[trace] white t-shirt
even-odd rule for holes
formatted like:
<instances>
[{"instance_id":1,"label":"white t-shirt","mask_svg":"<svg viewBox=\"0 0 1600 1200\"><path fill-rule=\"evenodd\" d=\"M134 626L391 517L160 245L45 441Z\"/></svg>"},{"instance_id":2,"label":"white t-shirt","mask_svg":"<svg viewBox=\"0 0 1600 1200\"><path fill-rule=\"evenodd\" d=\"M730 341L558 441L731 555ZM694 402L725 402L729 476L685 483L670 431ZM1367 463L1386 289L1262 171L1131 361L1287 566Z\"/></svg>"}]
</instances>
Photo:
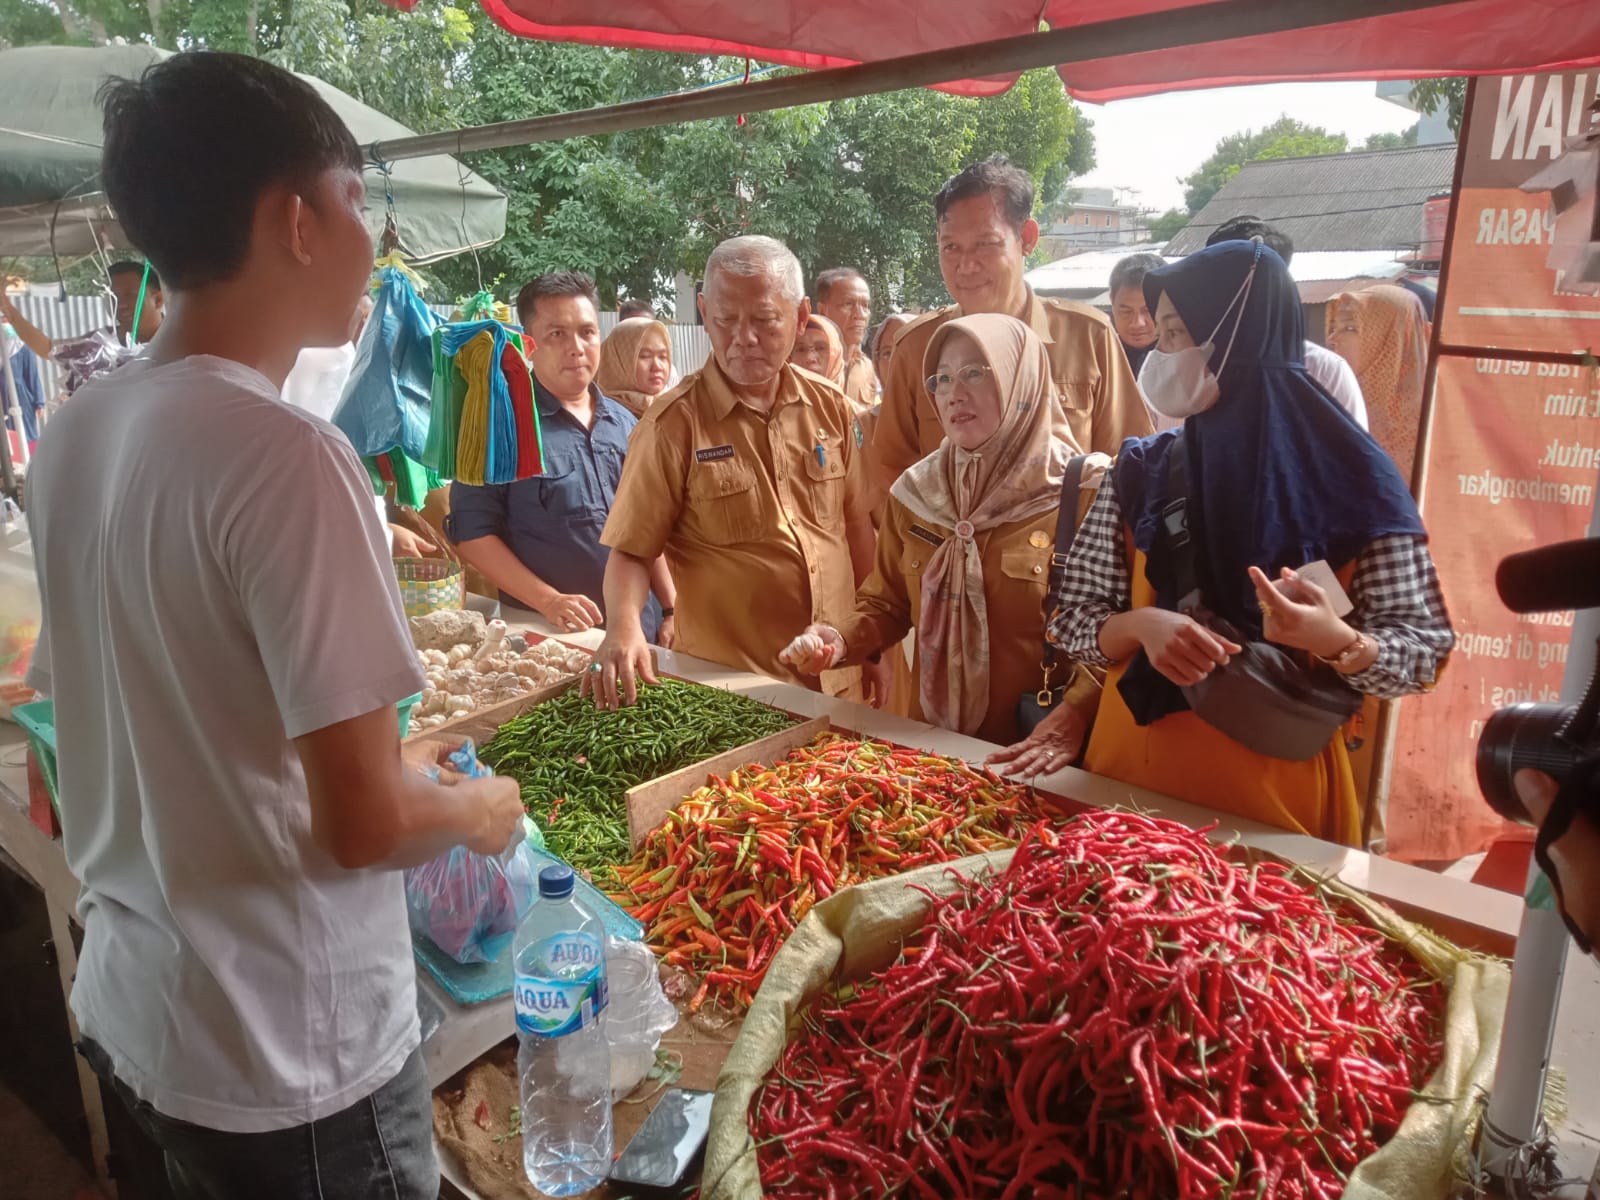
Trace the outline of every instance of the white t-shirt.
<instances>
[{"instance_id":1,"label":"white t-shirt","mask_svg":"<svg viewBox=\"0 0 1600 1200\"><path fill-rule=\"evenodd\" d=\"M104 1046L120 1079L167 1116L230 1132L262 1132L299 1125L339 1111L389 1081L419 1043L414 972L400 872L343 869L313 841L304 775L291 738L397 703L423 685L364 471L347 440L328 423L285 406L267 379L236 363L202 356L160 366L145 359L83 387L52 422L29 471L30 517L44 619L28 682L55 698L65 856L83 886L78 908L86 932L71 1000L84 1034Z\"/></svg>"},{"instance_id":2,"label":"white t-shirt","mask_svg":"<svg viewBox=\"0 0 1600 1200\"><path fill-rule=\"evenodd\" d=\"M1336 353L1316 343L1308 341L1304 343L1304 362L1308 374L1327 391L1337 404L1364 430L1369 430L1368 414L1358 381L1348 363Z\"/></svg>"},{"instance_id":3,"label":"white t-shirt","mask_svg":"<svg viewBox=\"0 0 1600 1200\"><path fill-rule=\"evenodd\" d=\"M330 348L308 347L301 350L281 392L284 402L330 422L355 364L356 350L353 342ZM387 542L392 551L393 530L388 523L387 507L384 497L374 494L372 501L383 525Z\"/></svg>"},{"instance_id":4,"label":"white t-shirt","mask_svg":"<svg viewBox=\"0 0 1600 1200\"><path fill-rule=\"evenodd\" d=\"M357 350L352 342L329 348L308 347L301 350L284 384L281 395L287 403L331 422L354 366Z\"/></svg>"}]
</instances>

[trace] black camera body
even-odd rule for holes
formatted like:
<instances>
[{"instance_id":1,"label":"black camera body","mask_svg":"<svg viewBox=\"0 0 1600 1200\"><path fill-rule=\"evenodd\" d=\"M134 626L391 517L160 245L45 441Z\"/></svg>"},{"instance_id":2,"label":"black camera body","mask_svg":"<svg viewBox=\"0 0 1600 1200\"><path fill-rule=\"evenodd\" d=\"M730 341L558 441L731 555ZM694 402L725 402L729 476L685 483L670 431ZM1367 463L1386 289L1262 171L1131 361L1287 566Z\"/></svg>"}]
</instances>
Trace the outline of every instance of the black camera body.
<instances>
[{"instance_id":1,"label":"black camera body","mask_svg":"<svg viewBox=\"0 0 1600 1200\"><path fill-rule=\"evenodd\" d=\"M1529 825L1534 822L1514 789L1514 776L1523 769L1539 770L1565 784L1579 766L1600 755L1600 667L1596 667L1581 702L1560 704L1524 702L1494 711L1482 730L1476 756L1476 770L1480 789L1493 810L1508 819ZM1507 607L1515 613L1554 612L1600 608L1600 538L1588 538L1549 546L1506 557L1496 571L1496 588ZM1600 827L1600 797L1590 798L1597 811L1588 814ZM1576 636L1581 636L1581 622L1574 626Z\"/></svg>"},{"instance_id":2,"label":"black camera body","mask_svg":"<svg viewBox=\"0 0 1600 1200\"><path fill-rule=\"evenodd\" d=\"M1494 711L1481 731L1476 758L1477 780L1485 798L1496 813L1518 823L1531 824L1533 819L1518 797L1513 782L1516 772L1525 769L1541 770L1563 784L1583 762L1600 754L1600 732L1595 719L1600 700L1597 696L1600 672L1590 680L1585 698L1580 704L1520 703ZM1600 796L1595 796L1591 818L1600 828Z\"/></svg>"}]
</instances>

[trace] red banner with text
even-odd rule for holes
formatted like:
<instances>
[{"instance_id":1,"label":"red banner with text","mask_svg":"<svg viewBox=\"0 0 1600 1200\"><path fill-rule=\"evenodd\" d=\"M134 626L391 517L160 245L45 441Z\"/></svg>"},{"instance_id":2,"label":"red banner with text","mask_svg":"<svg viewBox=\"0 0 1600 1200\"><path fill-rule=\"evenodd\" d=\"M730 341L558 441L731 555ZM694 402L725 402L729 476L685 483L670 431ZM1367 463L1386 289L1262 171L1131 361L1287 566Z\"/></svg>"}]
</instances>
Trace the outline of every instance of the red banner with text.
<instances>
[{"instance_id":1,"label":"red banner with text","mask_svg":"<svg viewBox=\"0 0 1600 1200\"><path fill-rule=\"evenodd\" d=\"M1441 298L1441 340L1448 345L1570 353L1600 347L1600 297L1574 294L1547 263L1556 225L1549 192L1524 192L1520 186L1560 156L1567 139L1584 131L1595 119L1590 109L1600 88L1600 71L1478 79L1467 133L1446 293Z\"/></svg>"},{"instance_id":2,"label":"red banner with text","mask_svg":"<svg viewBox=\"0 0 1600 1200\"><path fill-rule=\"evenodd\" d=\"M1473 768L1477 741L1484 720L1497 708L1522 701L1555 701L1559 696L1573 614L1512 615L1500 602L1494 584L1495 567L1505 554L1585 534L1600 472L1600 382L1591 368L1482 359L1445 358L1439 365L1424 502L1431 547L1459 642L1435 693L1403 702L1394 759L1388 823L1389 854L1414 861L1453 859L1481 850L1507 828L1482 799Z\"/></svg>"},{"instance_id":3,"label":"red banner with text","mask_svg":"<svg viewBox=\"0 0 1600 1200\"><path fill-rule=\"evenodd\" d=\"M1409 860L1452 860L1484 849L1509 827L1483 802L1475 773L1476 746L1483 723L1496 708L1526 700L1558 699L1573 617L1571 613L1517 617L1501 604L1494 585L1495 568L1505 555L1546 543L1584 536L1600 476L1600 377L1592 367L1469 357L1460 349L1439 360L1422 499L1434 557L1459 640L1435 693L1403 701L1394 751L1387 834L1389 854ZM1551 195L1521 188L1562 154L1568 139L1588 128L1600 71L1479 79L1472 84L1455 218L1438 312L1441 343L1457 348L1569 353L1600 347L1600 298L1573 293L1547 261L1556 227Z\"/></svg>"}]
</instances>

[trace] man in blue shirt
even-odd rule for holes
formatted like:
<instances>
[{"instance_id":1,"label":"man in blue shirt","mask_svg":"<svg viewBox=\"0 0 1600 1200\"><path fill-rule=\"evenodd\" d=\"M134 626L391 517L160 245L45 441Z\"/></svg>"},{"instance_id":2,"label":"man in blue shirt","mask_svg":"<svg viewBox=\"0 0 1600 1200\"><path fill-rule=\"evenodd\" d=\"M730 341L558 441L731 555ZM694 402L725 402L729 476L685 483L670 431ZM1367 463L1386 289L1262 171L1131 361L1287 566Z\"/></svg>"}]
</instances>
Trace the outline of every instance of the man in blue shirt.
<instances>
[{"instance_id":1,"label":"man in blue shirt","mask_svg":"<svg viewBox=\"0 0 1600 1200\"><path fill-rule=\"evenodd\" d=\"M0 326L0 353L10 359L10 380L14 381L17 393L16 407L20 408L24 437L31 453L39 435L37 413L45 407L44 391L37 357L33 350L24 344L8 322ZM14 429L13 402L6 372L0 368L0 409L5 413L4 422L7 429Z\"/></svg>"},{"instance_id":2,"label":"man in blue shirt","mask_svg":"<svg viewBox=\"0 0 1600 1200\"><path fill-rule=\"evenodd\" d=\"M518 317L532 345L529 358L542 437L544 474L502 486L451 485L448 531L466 561L481 572L500 590L503 600L534 609L559 630L574 633L604 623L603 580L610 551L599 539L611 508L636 419L618 403L603 395L593 382L600 356L598 297L593 280L578 271L556 271L543 274L524 287L517 298ZM643 617L646 638L668 648L672 644L674 587L664 558L656 558L650 572L652 595Z\"/></svg>"}]
</instances>

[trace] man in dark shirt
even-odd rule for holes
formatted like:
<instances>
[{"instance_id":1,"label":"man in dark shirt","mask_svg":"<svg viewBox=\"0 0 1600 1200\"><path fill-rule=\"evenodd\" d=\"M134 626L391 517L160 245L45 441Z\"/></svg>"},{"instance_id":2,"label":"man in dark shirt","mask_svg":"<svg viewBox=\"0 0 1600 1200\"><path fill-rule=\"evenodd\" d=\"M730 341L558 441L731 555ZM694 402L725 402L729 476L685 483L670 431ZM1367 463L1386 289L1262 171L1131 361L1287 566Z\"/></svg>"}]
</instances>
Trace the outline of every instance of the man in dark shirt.
<instances>
[{"instance_id":1,"label":"man in dark shirt","mask_svg":"<svg viewBox=\"0 0 1600 1200\"><path fill-rule=\"evenodd\" d=\"M498 587L504 600L537 610L560 631L575 632L603 624L603 578L610 551L599 540L612 504L636 419L618 403L603 395L593 382L601 354L597 296L593 280L579 272L559 271L543 274L523 288L517 299L518 317L532 346L529 355L543 444L544 473L538 477L495 487L452 484L447 529L464 559ZM674 587L664 558L651 564L652 597L642 618L647 638L663 646L672 645Z\"/></svg>"}]
</instances>

